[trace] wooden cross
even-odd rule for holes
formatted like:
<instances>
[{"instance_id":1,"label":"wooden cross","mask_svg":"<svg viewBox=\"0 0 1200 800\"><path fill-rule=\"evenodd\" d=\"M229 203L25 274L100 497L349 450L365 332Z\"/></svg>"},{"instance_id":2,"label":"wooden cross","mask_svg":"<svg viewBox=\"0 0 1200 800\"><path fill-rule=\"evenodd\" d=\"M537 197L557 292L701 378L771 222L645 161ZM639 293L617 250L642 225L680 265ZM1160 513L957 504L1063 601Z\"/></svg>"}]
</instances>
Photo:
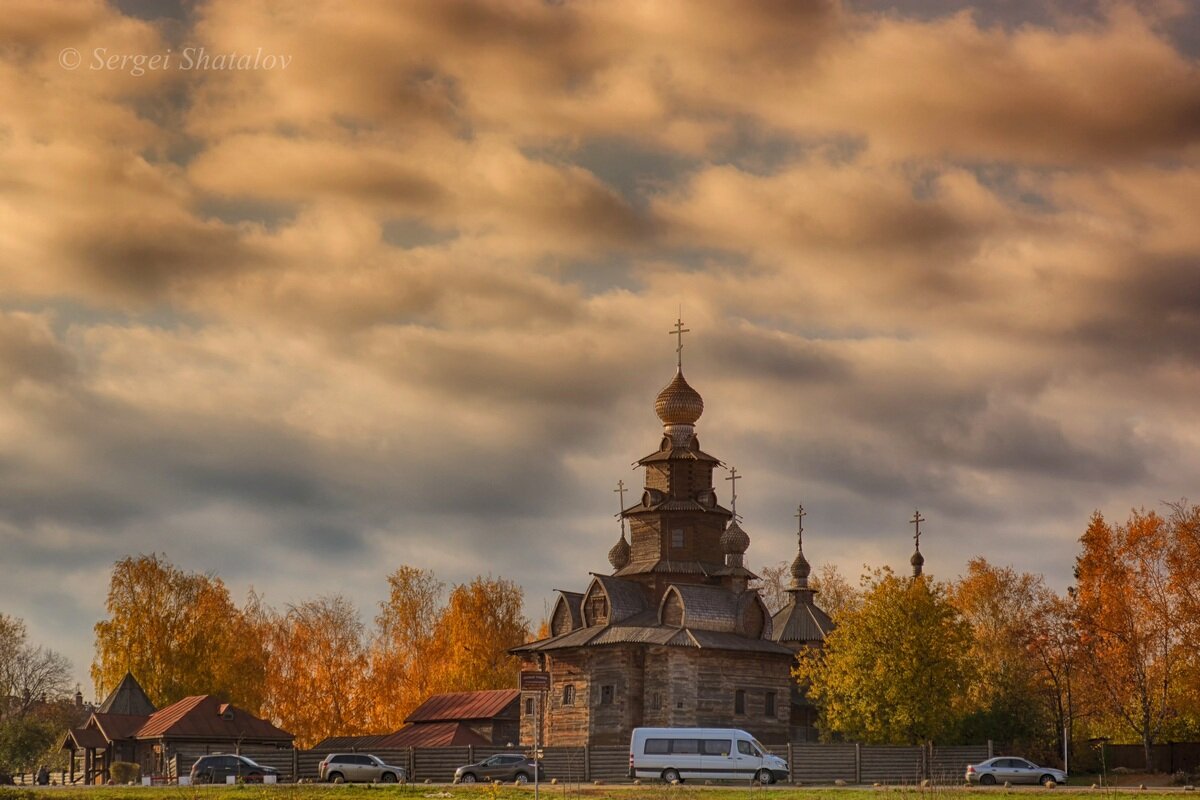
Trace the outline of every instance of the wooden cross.
<instances>
[{"instance_id":1,"label":"wooden cross","mask_svg":"<svg viewBox=\"0 0 1200 800\"><path fill-rule=\"evenodd\" d=\"M909 522L915 526L914 539L916 549L919 550L919 541L921 533L920 530L920 523L926 521L920 514L919 510L915 509L913 518Z\"/></svg>"},{"instance_id":2,"label":"wooden cross","mask_svg":"<svg viewBox=\"0 0 1200 800\"><path fill-rule=\"evenodd\" d=\"M803 520L807 513L801 503L798 507L797 513L794 515L798 520L798 540L802 548Z\"/></svg>"},{"instance_id":3,"label":"wooden cross","mask_svg":"<svg viewBox=\"0 0 1200 800\"><path fill-rule=\"evenodd\" d=\"M668 333L677 337L677 367L681 370L683 342L682 337L684 333L690 332L690 329L684 328L680 315L675 325L675 330Z\"/></svg>"},{"instance_id":4,"label":"wooden cross","mask_svg":"<svg viewBox=\"0 0 1200 800\"><path fill-rule=\"evenodd\" d=\"M620 504L618 516L621 521L622 536L624 536L625 531L623 510L624 512L624 495L627 490L624 485L623 479L620 479L614 492L619 494L619 504Z\"/></svg>"},{"instance_id":5,"label":"wooden cross","mask_svg":"<svg viewBox=\"0 0 1200 800\"><path fill-rule=\"evenodd\" d=\"M724 479L731 482L731 509L734 519L737 520L736 503L737 496L736 491L736 481L744 476L738 474L735 467L730 467L730 475Z\"/></svg>"}]
</instances>

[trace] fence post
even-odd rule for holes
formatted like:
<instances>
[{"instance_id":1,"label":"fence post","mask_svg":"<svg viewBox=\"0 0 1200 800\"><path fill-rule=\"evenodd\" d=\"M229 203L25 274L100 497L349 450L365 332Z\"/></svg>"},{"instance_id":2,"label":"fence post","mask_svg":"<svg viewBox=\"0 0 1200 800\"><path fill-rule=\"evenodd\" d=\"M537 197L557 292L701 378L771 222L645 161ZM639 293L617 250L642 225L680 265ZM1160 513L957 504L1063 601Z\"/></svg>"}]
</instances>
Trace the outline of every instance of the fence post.
<instances>
[{"instance_id":1,"label":"fence post","mask_svg":"<svg viewBox=\"0 0 1200 800\"><path fill-rule=\"evenodd\" d=\"M989 759L994 758L994 753L993 740L989 739L987 741L987 755Z\"/></svg>"},{"instance_id":2,"label":"fence post","mask_svg":"<svg viewBox=\"0 0 1200 800\"><path fill-rule=\"evenodd\" d=\"M590 757L591 753L590 746L584 744L583 751L583 757L584 779L585 782L591 780L591 761Z\"/></svg>"},{"instance_id":3,"label":"fence post","mask_svg":"<svg viewBox=\"0 0 1200 800\"><path fill-rule=\"evenodd\" d=\"M861 748L861 744L856 742L855 745L855 783L862 783L862 771Z\"/></svg>"},{"instance_id":4,"label":"fence post","mask_svg":"<svg viewBox=\"0 0 1200 800\"><path fill-rule=\"evenodd\" d=\"M410 781L414 781L416 777L415 770L415 757L414 748L408 747L406 754L406 764L409 769L408 773Z\"/></svg>"},{"instance_id":5,"label":"fence post","mask_svg":"<svg viewBox=\"0 0 1200 800\"><path fill-rule=\"evenodd\" d=\"M292 752L292 783L298 783L300 778L299 771L299 751L293 747Z\"/></svg>"},{"instance_id":6,"label":"fence post","mask_svg":"<svg viewBox=\"0 0 1200 800\"><path fill-rule=\"evenodd\" d=\"M788 764L788 777L789 783L795 783L794 774L794 753L793 744L789 741L787 746Z\"/></svg>"}]
</instances>

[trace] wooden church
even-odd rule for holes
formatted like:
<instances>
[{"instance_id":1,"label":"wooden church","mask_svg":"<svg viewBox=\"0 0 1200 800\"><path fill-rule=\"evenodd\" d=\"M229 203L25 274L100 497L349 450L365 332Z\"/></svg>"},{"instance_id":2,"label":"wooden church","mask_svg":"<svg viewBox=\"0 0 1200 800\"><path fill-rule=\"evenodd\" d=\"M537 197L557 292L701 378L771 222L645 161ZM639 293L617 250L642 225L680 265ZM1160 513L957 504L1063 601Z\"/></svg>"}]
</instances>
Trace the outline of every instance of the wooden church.
<instances>
[{"instance_id":1,"label":"wooden church","mask_svg":"<svg viewBox=\"0 0 1200 800\"><path fill-rule=\"evenodd\" d=\"M636 726L716 726L743 728L767 744L812 738L812 712L789 675L798 649L820 645L833 623L814 602L815 591L807 587L810 567L800 546L792 564L788 604L772 616L751 582L757 578L744 564L750 540L736 516L736 472L732 472L730 509L720 505L713 474L723 463L702 449L695 429L704 407L701 395L686 382L682 370L682 322L676 324L680 357L676 374L657 397L654 408L664 428L657 449L637 462L644 469L645 485L637 504L621 508L622 535L607 555L612 571L594 574L583 592L560 591L551 616L551 636L514 649L526 668L550 672L552 685L543 709L529 696L521 704L521 740L532 743L536 724L545 745L623 744Z\"/></svg>"}]
</instances>

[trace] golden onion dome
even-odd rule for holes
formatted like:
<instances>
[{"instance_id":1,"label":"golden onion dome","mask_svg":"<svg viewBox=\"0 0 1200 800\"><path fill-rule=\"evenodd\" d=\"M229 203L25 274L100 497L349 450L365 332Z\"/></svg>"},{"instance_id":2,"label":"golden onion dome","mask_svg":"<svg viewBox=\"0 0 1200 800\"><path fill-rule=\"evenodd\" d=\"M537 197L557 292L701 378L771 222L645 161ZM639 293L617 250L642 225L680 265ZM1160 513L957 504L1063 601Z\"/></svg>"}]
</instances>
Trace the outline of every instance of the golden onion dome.
<instances>
[{"instance_id":1,"label":"golden onion dome","mask_svg":"<svg viewBox=\"0 0 1200 800\"><path fill-rule=\"evenodd\" d=\"M658 394L655 404L656 413L664 425L694 425L703 413L703 401L699 393L688 384L679 370L669 384Z\"/></svg>"},{"instance_id":2,"label":"golden onion dome","mask_svg":"<svg viewBox=\"0 0 1200 800\"><path fill-rule=\"evenodd\" d=\"M610 549L608 556L610 563L615 570L619 570L625 567L630 561L631 548L623 533L618 542Z\"/></svg>"},{"instance_id":3,"label":"golden onion dome","mask_svg":"<svg viewBox=\"0 0 1200 800\"><path fill-rule=\"evenodd\" d=\"M793 561L790 568L790 572L792 580L790 586L795 589L807 588L811 569L810 565L800 549L797 555Z\"/></svg>"}]
</instances>

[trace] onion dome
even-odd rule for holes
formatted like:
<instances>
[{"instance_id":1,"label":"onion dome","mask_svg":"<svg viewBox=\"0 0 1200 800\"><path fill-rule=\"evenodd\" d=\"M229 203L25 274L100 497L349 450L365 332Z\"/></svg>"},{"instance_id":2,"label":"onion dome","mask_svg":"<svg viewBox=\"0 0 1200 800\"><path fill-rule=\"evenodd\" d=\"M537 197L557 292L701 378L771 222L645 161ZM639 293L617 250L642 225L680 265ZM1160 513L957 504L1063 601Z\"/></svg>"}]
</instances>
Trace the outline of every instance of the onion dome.
<instances>
[{"instance_id":1,"label":"onion dome","mask_svg":"<svg viewBox=\"0 0 1200 800\"><path fill-rule=\"evenodd\" d=\"M699 393L686 382L680 369L669 384L658 394L655 404L656 413L664 425L694 425L703 413L703 401Z\"/></svg>"},{"instance_id":2,"label":"onion dome","mask_svg":"<svg viewBox=\"0 0 1200 800\"><path fill-rule=\"evenodd\" d=\"M923 566L925 561L923 555L917 549L910 558L910 563L912 567L912 571L913 577L917 577L921 575Z\"/></svg>"},{"instance_id":3,"label":"onion dome","mask_svg":"<svg viewBox=\"0 0 1200 800\"><path fill-rule=\"evenodd\" d=\"M741 555L745 553L749 547L750 541L748 534L739 526L736 520L732 520L720 538L720 544L724 553Z\"/></svg>"},{"instance_id":4,"label":"onion dome","mask_svg":"<svg viewBox=\"0 0 1200 800\"><path fill-rule=\"evenodd\" d=\"M750 539L748 535L738 524L735 517L730 523L720 538L720 544L726 556L726 567L744 567L744 554L750 545Z\"/></svg>"},{"instance_id":5,"label":"onion dome","mask_svg":"<svg viewBox=\"0 0 1200 800\"><path fill-rule=\"evenodd\" d=\"M630 546L625 537L624 532L622 532L620 539L610 550L608 554L608 559L614 570L619 570L627 566L630 560L631 550Z\"/></svg>"},{"instance_id":6,"label":"onion dome","mask_svg":"<svg viewBox=\"0 0 1200 800\"><path fill-rule=\"evenodd\" d=\"M796 557L793 561L790 568L790 572L792 580L789 588L797 590L808 588L808 579L811 572L811 567L809 563L806 559L801 549L799 549Z\"/></svg>"}]
</instances>

